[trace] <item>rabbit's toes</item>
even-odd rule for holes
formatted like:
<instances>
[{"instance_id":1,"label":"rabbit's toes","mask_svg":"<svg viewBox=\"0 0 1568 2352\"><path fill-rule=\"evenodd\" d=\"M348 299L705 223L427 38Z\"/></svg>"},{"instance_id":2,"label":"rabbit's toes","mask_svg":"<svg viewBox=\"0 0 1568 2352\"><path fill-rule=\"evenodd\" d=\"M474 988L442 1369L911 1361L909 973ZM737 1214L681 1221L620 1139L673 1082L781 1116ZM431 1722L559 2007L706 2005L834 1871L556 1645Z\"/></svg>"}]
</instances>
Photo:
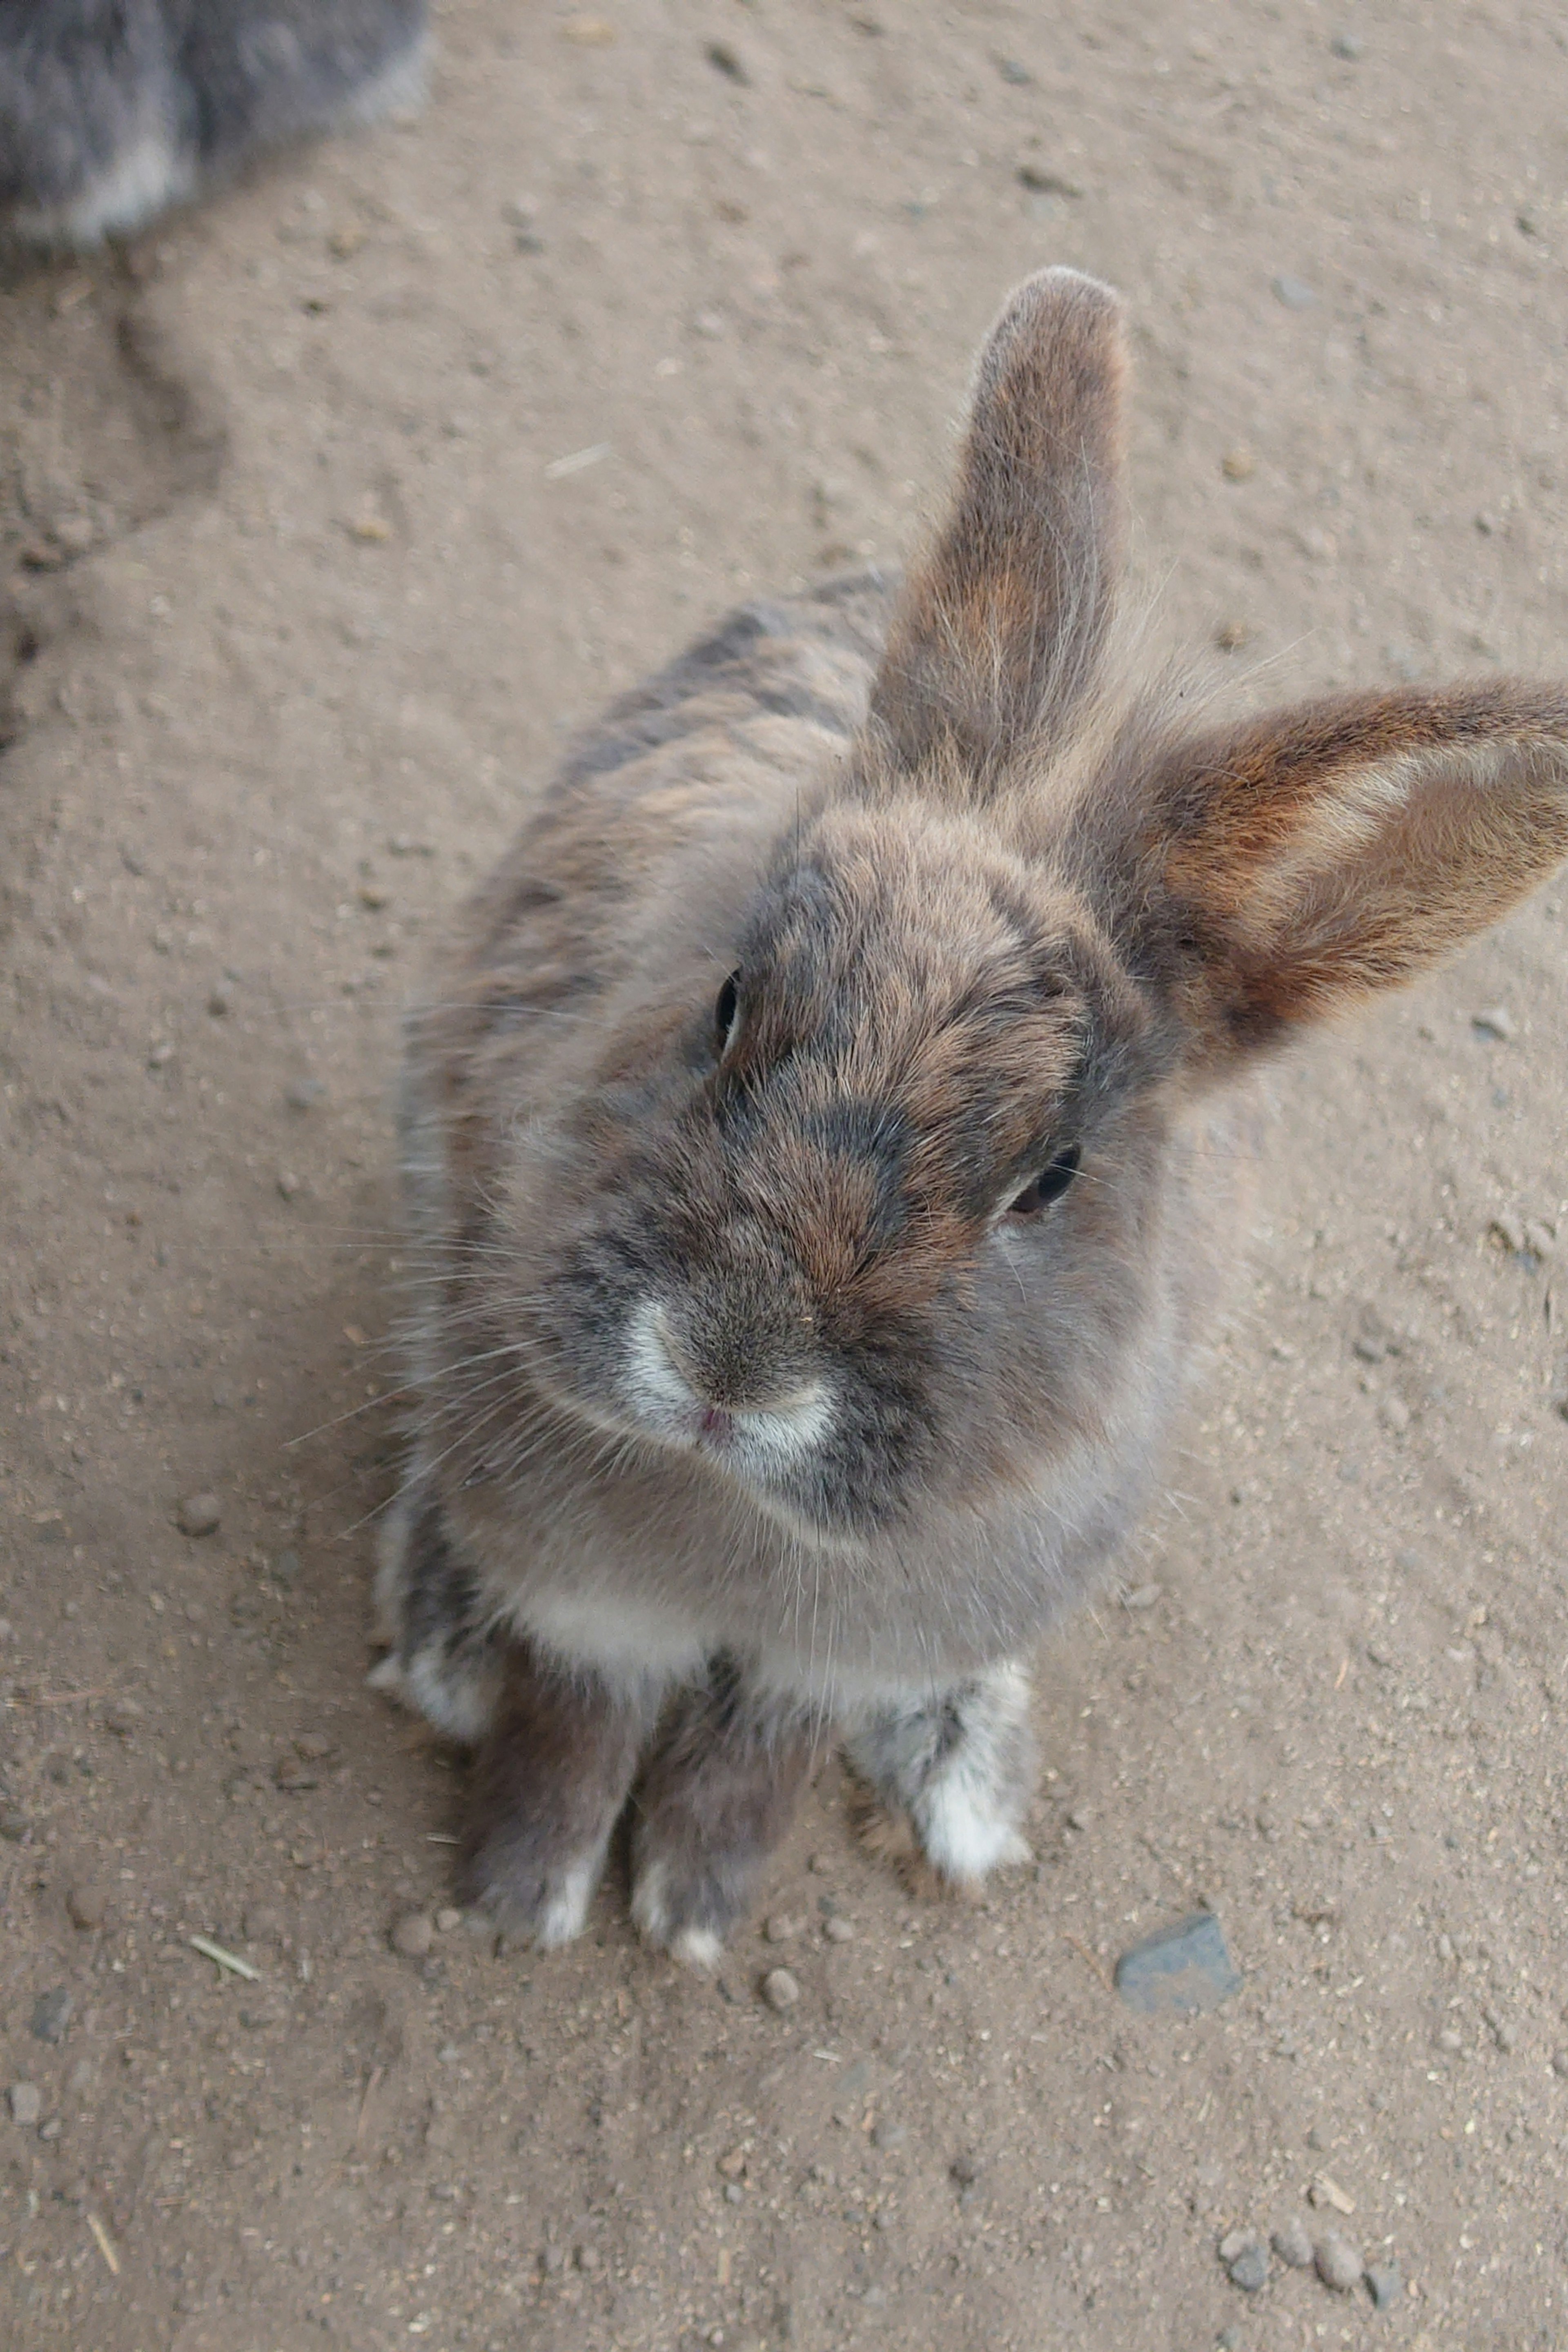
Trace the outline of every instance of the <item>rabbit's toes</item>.
<instances>
[{"instance_id":1,"label":"rabbit's toes","mask_svg":"<svg viewBox=\"0 0 1568 2352\"><path fill-rule=\"evenodd\" d=\"M631 1907L634 1923L646 1941L686 1964L706 1971L717 1968L728 1933L748 1907L740 1890L725 1891L719 1877L711 1872L689 1873L657 1856L644 1864L635 1881Z\"/></svg>"},{"instance_id":2,"label":"rabbit's toes","mask_svg":"<svg viewBox=\"0 0 1568 2352\"><path fill-rule=\"evenodd\" d=\"M731 1928L748 1914L768 1860L783 1835L816 1750L817 1727L793 1703L756 1691L732 1659L714 1660L704 1682L683 1695L639 1793L633 1857L635 1922L647 1941L693 1966L713 1968Z\"/></svg>"},{"instance_id":3,"label":"rabbit's toes","mask_svg":"<svg viewBox=\"0 0 1568 2352\"><path fill-rule=\"evenodd\" d=\"M850 1761L894 1817L905 1821L924 1858L942 1881L961 1887L974 1887L994 1869L1027 1861L1031 1853L1019 1827L1034 1787L1034 1751L1029 1722L1029 1684L1021 1668L1006 1663L944 1692L881 1709L860 1727L849 1744Z\"/></svg>"},{"instance_id":4,"label":"rabbit's toes","mask_svg":"<svg viewBox=\"0 0 1568 2352\"><path fill-rule=\"evenodd\" d=\"M583 1932L604 1866L606 1843L567 1856L531 1853L528 1842L501 1834L489 1839L468 1857L458 1885L464 1901L488 1912L507 1938L543 1950L569 1943Z\"/></svg>"}]
</instances>

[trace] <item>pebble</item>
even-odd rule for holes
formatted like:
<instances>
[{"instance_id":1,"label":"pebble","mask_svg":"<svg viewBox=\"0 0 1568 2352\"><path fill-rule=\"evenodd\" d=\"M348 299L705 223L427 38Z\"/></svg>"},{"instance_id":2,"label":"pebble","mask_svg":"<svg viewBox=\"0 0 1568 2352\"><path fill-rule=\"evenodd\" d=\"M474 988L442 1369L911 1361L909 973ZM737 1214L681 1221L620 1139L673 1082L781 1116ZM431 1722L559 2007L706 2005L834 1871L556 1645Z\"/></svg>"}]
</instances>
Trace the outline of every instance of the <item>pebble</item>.
<instances>
[{"instance_id":1,"label":"pebble","mask_svg":"<svg viewBox=\"0 0 1568 2352\"><path fill-rule=\"evenodd\" d=\"M278 1192L286 1202L293 1200L301 1190L301 1180L290 1171L279 1171L275 1181Z\"/></svg>"},{"instance_id":2,"label":"pebble","mask_svg":"<svg viewBox=\"0 0 1568 2352\"><path fill-rule=\"evenodd\" d=\"M797 1980L789 1970L780 1968L768 1972L762 1981L762 1995L771 2008L781 2013L793 2007L800 2000L800 1990Z\"/></svg>"},{"instance_id":3,"label":"pebble","mask_svg":"<svg viewBox=\"0 0 1568 2352\"><path fill-rule=\"evenodd\" d=\"M100 1719L104 1727L114 1736L122 1738L131 1737L142 1718L142 1709L136 1702L123 1697L108 1701L103 1709Z\"/></svg>"},{"instance_id":4,"label":"pebble","mask_svg":"<svg viewBox=\"0 0 1568 2352\"><path fill-rule=\"evenodd\" d=\"M211 1016L217 1018L225 1017L232 1009L233 998L230 991L226 987L219 985L210 990L206 1002L206 1010Z\"/></svg>"},{"instance_id":5,"label":"pebble","mask_svg":"<svg viewBox=\"0 0 1568 2352\"><path fill-rule=\"evenodd\" d=\"M293 1743L295 1753L303 1759L319 1762L333 1753L333 1742L323 1734L306 1731L296 1735ZM280 1554L279 1561L274 1563L275 1571L280 1567L282 1559L290 1556Z\"/></svg>"},{"instance_id":6,"label":"pebble","mask_svg":"<svg viewBox=\"0 0 1568 2352\"><path fill-rule=\"evenodd\" d=\"M292 1754L286 1754L277 1759L272 1776L274 1783L279 1790L289 1793L302 1793L315 1790L319 1784L319 1776L309 1763Z\"/></svg>"},{"instance_id":7,"label":"pebble","mask_svg":"<svg viewBox=\"0 0 1568 2352\"><path fill-rule=\"evenodd\" d=\"M1003 80L1012 86L1024 87L1031 84L1033 78L1029 70L1021 61L1007 56L996 56L994 61L997 70Z\"/></svg>"},{"instance_id":8,"label":"pebble","mask_svg":"<svg viewBox=\"0 0 1568 2352\"><path fill-rule=\"evenodd\" d=\"M1249 480L1256 471L1257 461L1254 453L1243 444L1225 453L1221 460L1221 471L1226 479L1235 482Z\"/></svg>"},{"instance_id":9,"label":"pebble","mask_svg":"<svg viewBox=\"0 0 1568 2352\"><path fill-rule=\"evenodd\" d=\"M1568 2051L1559 2051L1552 2055L1552 2071L1561 2079L1568 2079Z\"/></svg>"},{"instance_id":10,"label":"pebble","mask_svg":"<svg viewBox=\"0 0 1568 2352\"><path fill-rule=\"evenodd\" d=\"M1315 306L1318 298L1314 289L1302 280L1290 275L1282 274L1275 277L1271 282L1271 289L1278 300L1288 309L1300 310Z\"/></svg>"},{"instance_id":11,"label":"pebble","mask_svg":"<svg viewBox=\"0 0 1568 2352\"><path fill-rule=\"evenodd\" d=\"M1084 185L1057 172L1026 162L1017 168L1016 176L1020 184L1031 193L1051 194L1076 199L1081 198L1085 194Z\"/></svg>"},{"instance_id":12,"label":"pebble","mask_svg":"<svg viewBox=\"0 0 1568 2352\"><path fill-rule=\"evenodd\" d=\"M716 70L739 86L749 86L752 78L742 58L731 44L722 40L712 40L706 45L705 54L707 60Z\"/></svg>"},{"instance_id":13,"label":"pebble","mask_svg":"<svg viewBox=\"0 0 1568 2352\"><path fill-rule=\"evenodd\" d=\"M1121 1956L1115 1968L1115 1989L1129 2007L1146 2013L1172 2011L1193 2013L1212 2010L1242 1988L1243 1979L1230 1958L1217 1917L1212 1912L1201 1911L1143 1939Z\"/></svg>"},{"instance_id":14,"label":"pebble","mask_svg":"<svg viewBox=\"0 0 1568 2352\"><path fill-rule=\"evenodd\" d=\"M1385 2311L1397 2307L1403 2293L1403 2282L1397 2263L1387 2263L1369 2266L1365 2273L1365 2279L1373 2306L1377 2311Z\"/></svg>"},{"instance_id":15,"label":"pebble","mask_svg":"<svg viewBox=\"0 0 1568 2352\"><path fill-rule=\"evenodd\" d=\"M854 1939L856 1931L852 1923L842 1916L835 1914L824 1920L823 1932L826 1938L834 1944L844 1944Z\"/></svg>"},{"instance_id":16,"label":"pebble","mask_svg":"<svg viewBox=\"0 0 1568 2352\"><path fill-rule=\"evenodd\" d=\"M803 1923L792 1916L782 1913L775 1913L768 1916L764 1925L764 1937L770 1943L778 1943L789 1940L798 1933Z\"/></svg>"},{"instance_id":17,"label":"pebble","mask_svg":"<svg viewBox=\"0 0 1568 2352\"><path fill-rule=\"evenodd\" d=\"M447 1934L455 1930L462 1924L463 1913L459 1908L449 1906L443 1906L435 1912L434 1924L437 1933Z\"/></svg>"},{"instance_id":18,"label":"pebble","mask_svg":"<svg viewBox=\"0 0 1568 2352\"><path fill-rule=\"evenodd\" d=\"M74 1999L68 1989L58 1988L39 1995L36 2000L30 2021L30 2030L34 2037L48 2044L57 2045L64 2039L74 2008Z\"/></svg>"},{"instance_id":19,"label":"pebble","mask_svg":"<svg viewBox=\"0 0 1568 2352\"><path fill-rule=\"evenodd\" d=\"M108 1912L108 1895L103 1886L88 1882L71 1887L66 1895L66 1908L74 1927L87 1932L103 1927Z\"/></svg>"},{"instance_id":20,"label":"pebble","mask_svg":"<svg viewBox=\"0 0 1568 2352\"><path fill-rule=\"evenodd\" d=\"M308 1111L321 1100L325 1091L323 1083L312 1077L301 1077L290 1082L284 1091L284 1100L289 1107L299 1111Z\"/></svg>"},{"instance_id":21,"label":"pebble","mask_svg":"<svg viewBox=\"0 0 1568 2352\"><path fill-rule=\"evenodd\" d=\"M222 1512L218 1497L204 1491L181 1501L176 1513L176 1524L183 1534L194 1538L205 1538L216 1532L221 1525Z\"/></svg>"},{"instance_id":22,"label":"pebble","mask_svg":"<svg viewBox=\"0 0 1568 2352\"><path fill-rule=\"evenodd\" d=\"M1318 2274L1324 2284L1335 2292L1349 2293L1360 2281L1364 2271L1361 2255L1342 2233L1331 2230L1318 2241L1315 2250L1315 2262Z\"/></svg>"},{"instance_id":23,"label":"pebble","mask_svg":"<svg viewBox=\"0 0 1568 2352\"><path fill-rule=\"evenodd\" d=\"M1402 1398L1395 1394L1389 1394L1384 1398L1380 1405L1378 1416L1384 1426L1394 1433L1402 1433L1408 1429L1412 1417L1410 1408Z\"/></svg>"},{"instance_id":24,"label":"pebble","mask_svg":"<svg viewBox=\"0 0 1568 2352\"><path fill-rule=\"evenodd\" d=\"M1226 652L1236 652L1250 643L1254 634L1253 625L1238 616L1231 616L1220 625L1215 633L1215 642L1219 649Z\"/></svg>"},{"instance_id":25,"label":"pebble","mask_svg":"<svg viewBox=\"0 0 1568 2352\"><path fill-rule=\"evenodd\" d=\"M395 1922L389 1934L393 1948L404 1957L421 1959L429 1954L433 1947L436 1931L434 1922L424 1911L411 1911L401 1916Z\"/></svg>"},{"instance_id":26,"label":"pebble","mask_svg":"<svg viewBox=\"0 0 1568 2352\"><path fill-rule=\"evenodd\" d=\"M1129 1612L1139 1612L1147 1611L1154 1607L1163 1596L1163 1587L1156 1582L1144 1585L1124 1595L1121 1605Z\"/></svg>"},{"instance_id":27,"label":"pebble","mask_svg":"<svg viewBox=\"0 0 1568 2352\"><path fill-rule=\"evenodd\" d=\"M1510 1012L1504 1006L1498 1005L1476 1011L1470 1015L1472 1028L1481 1035L1504 1043L1511 1041L1516 1033L1516 1025Z\"/></svg>"},{"instance_id":28,"label":"pebble","mask_svg":"<svg viewBox=\"0 0 1568 2352\"><path fill-rule=\"evenodd\" d=\"M1260 2240L1251 2235L1226 2263L1227 2273L1232 2284L1248 2294L1257 2294L1267 2284L1269 2273L1268 2252Z\"/></svg>"},{"instance_id":29,"label":"pebble","mask_svg":"<svg viewBox=\"0 0 1568 2352\"><path fill-rule=\"evenodd\" d=\"M879 2122L874 2127L870 2136L873 2145L880 2150L892 2150L903 2145L908 2137L907 2126L895 2119L889 2118Z\"/></svg>"},{"instance_id":30,"label":"pebble","mask_svg":"<svg viewBox=\"0 0 1568 2352\"><path fill-rule=\"evenodd\" d=\"M1331 52L1335 58L1344 61L1355 62L1364 55L1365 43L1359 36L1347 32L1342 32L1331 38L1329 45Z\"/></svg>"},{"instance_id":31,"label":"pebble","mask_svg":"<svg viewBox=\"0 0 1568 2352\"><path fill-rule=\"evenodd\" d=\"M1270 2242L1274 2252L1284 2263L1294 2269L1310 2269L1314 2262L1314 2249L1310 2234L1303 2218L1293 2216L1273 2231Z\"/></svg>"},{"instance_id":32,"label":"pebble","mask_svg":"<svg viewBox=\"0 0 1568 2352\"><path fill-rule=\"evenodd\" d=\"M12 2118L17 2125L29 2127L37 2125L42 2112L42 2095L38 2087L29 2083L16 2083L10 2087L8 2097Z\"/></svg>"},{"instance_id":33,"label":"pebble","mask_svg":"<svg viewBox=\"0 0 1568 2352\"><path fill-rule=\"evenodd\" d=\"M980 2179L981 2168L977 2158L971 2152L962 2151L952 2159L949 2167L950 2176L956 2185L962 2189L973 2187Z\"/></svg>"}]
</instances>

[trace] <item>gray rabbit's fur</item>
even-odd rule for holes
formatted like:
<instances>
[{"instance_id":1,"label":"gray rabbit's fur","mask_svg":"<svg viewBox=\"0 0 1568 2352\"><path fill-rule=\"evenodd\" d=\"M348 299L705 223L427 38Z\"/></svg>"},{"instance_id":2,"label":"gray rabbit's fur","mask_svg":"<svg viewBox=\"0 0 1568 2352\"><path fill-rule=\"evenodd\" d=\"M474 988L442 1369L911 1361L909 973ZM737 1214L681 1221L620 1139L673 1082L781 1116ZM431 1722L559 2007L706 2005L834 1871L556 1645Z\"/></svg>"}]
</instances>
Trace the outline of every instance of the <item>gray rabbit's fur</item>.
<instances>
[{"instance_id":1,"label":"gray rabbit's fur","mask_svg":"<svg viewBox=\"0 0 1568 2352\"><path fill-rule=\"evenodd\" d=\"M1307 1021L1406 976L1500 913L1568 851L1568 697L1525 685L1344 697L1223 726L1118 677L1107 656L1122 541L1125 344L1115 297L1062 269L1021 288L984 348L950 515L906 583L873 573L747 609L611 711L568 760L513 850L462 911L408 1035L403 1149L419 1289L408 1338L413 1440L377 1581L386 1657L375 1678L477 1751L461 1884L519 1933L552 1944L581 1928L616 1817L634 1790L633 1916L654 1943L707 1963L748 1905L798 1785L830 1737L943 1881L970 1884L1020 1854L1034 1766L1026 1659L1038 1633L1090 1589L1145 1503L1237 1212L1238 1162L1229 1084Z\"/></svg>"},{"instance_id":2,"label":"gray rabbit's fur","mask_svg":"<svg viewBox=\"0 0 1568 2352\"><path fill-rule=\"evenodd\" d=\"M426 54L425 0L0 0L0 229L26 243L76 248L140 229L164 210L230 174L257 153L300 137L367 122L422 97Z\"/></svg>"}]
</instances>

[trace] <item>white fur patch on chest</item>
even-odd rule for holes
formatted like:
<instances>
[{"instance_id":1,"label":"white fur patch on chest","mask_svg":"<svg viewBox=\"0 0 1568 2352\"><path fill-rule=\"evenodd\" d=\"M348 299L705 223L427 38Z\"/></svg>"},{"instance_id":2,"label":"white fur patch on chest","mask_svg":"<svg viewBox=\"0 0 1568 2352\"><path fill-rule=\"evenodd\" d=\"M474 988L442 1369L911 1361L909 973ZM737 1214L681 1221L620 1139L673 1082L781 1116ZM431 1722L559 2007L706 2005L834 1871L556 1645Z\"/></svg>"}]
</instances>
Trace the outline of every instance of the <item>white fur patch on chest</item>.
<instances>
[{"instance_id":1,"label":"white fur patch on chest","mask_svg":"<svg viewBox=\"0 0 1568 2352\"><path fill-rule=\"evenodd\" d=\"M555 1593L529 1597L517 1605L510 1620L513 1628L567 1666L590 1669L612 1684L637 1684L651 1676L670 1681L692 1676L701 1668L713 1645L683 1613L632 1598Z\"/></svg>"}]
</instances>

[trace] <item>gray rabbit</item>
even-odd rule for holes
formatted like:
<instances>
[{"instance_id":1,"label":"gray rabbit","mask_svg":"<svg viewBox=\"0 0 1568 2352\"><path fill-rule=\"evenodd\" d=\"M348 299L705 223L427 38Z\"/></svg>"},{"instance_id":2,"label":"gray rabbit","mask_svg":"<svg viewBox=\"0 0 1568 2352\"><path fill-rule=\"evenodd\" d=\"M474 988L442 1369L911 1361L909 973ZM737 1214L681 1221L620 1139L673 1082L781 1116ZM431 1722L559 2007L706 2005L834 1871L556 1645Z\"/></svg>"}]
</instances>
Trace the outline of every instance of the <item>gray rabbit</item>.
<instances>
[{"instance_id":1,"label":"gray rabbit","mask_svg":"<svg viewBox=\"0 0 1568 2352\"><path fill-rule=\"evenodd\" d=\"M1089 278L1054 268L1016 292L984 346L948 516L904 584L873 575L747 608L609 713L567 761L502 865L461 910L409 1032L404 1149L418 1295L408 1339L413 1439L377 1586L388 1654L376 1676L476 1750L461 1891L542 1946L579 1932L618 1816L632 1799L633 1916L654 1945L709 1964L746 1909L813 1759L831 1738L940 1879L971 1885L1021 1854L1032 1771L1027 1657L1040 1632L1090 1590L1144 1505L1237 1212L1239 1081L1309 1024L1405 980L1501 915L1568 854L1568 690L1517 682L1340 695L1236 722L1120 675L1110 633L1122 551L1125 342L1118 299Z\"/></svg>"},{"instance_id":2,"label":"gray rabbit","mask_svg":"<svg viewBox=\"0 0 1568 2352\"><path fill-rule=\"evenodd\" d=\"M422 96L426 47L425 0L0 0L0 229L26 243L75 248L138 230L166 208L227 177L258 152L300 137L368 122Z\"/></svg>"}]
</instances>

